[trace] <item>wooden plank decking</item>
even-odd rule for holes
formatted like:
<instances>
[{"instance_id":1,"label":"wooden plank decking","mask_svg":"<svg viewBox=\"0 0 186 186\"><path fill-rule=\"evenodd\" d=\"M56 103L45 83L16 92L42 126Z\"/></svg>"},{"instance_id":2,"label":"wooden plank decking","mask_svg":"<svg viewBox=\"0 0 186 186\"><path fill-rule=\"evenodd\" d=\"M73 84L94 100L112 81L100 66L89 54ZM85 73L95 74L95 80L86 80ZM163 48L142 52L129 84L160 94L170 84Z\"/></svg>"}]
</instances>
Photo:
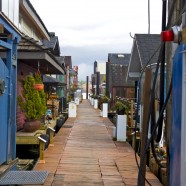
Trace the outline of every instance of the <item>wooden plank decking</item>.
<instances>
[{"instance_id":1,"label":"wooden plank decking","mask_svg":"<svg viewBox=\"0 0 186 186\"><path fill-rule=\"evenodd\" d=\"M68 118L68 119L55 137L54 140L54 146L50 146L45 152L45 164L38 164L35 166L35 170L48 170L49 175L44 185L47 186L51 185L54 186L105 186L132 186L137 185L138 168L135 161L134 152L130 145L128 143L112 141L112 131L111 127L114 125L106 118L99 117L99 111L94 109L90 104L88 100L84 100L78 107L78 113L76 118ZM151 185L156 186L162 185L156 177L151 173L147 171L147 178Z\"/></svg>"}]
</instances>

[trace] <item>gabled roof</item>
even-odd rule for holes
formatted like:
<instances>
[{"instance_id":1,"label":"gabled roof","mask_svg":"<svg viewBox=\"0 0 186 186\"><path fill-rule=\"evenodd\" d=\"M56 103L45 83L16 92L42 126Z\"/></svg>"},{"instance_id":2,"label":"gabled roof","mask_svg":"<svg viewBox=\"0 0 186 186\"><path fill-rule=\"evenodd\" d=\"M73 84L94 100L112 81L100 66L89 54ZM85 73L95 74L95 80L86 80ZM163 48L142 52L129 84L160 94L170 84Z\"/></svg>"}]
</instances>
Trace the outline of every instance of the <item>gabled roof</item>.
<instances>
[{"instance_id":1,"label":"gabled roof","mask_svg":"<svg viewBox=\"0 0 186 186\"><path fill-rule=\"evenodd\" d=\"M131 55L130 61L129 64L127 76L130 78L134 78L139 77L139 74L144 67L148 64L148 65L152 64L157 63L161 41L160 34L135 34Z\"/></svg>"},{"instance_id":2,"label":"gabled roof","mask_svg":"<svg viewBox=\"0 0 186 186\"><path fill-rule=\"evenodd\" d=\"M113 64L128 65L129 63L131 54L119 53L109 53L108 56L108 62L112 63Z\"/></svg>"},{"instance_id":3,"label":"gabled roof","mask_svg":"<svg viewBox=\"0 0 186 186\"><path fill-rule=\"evenodd\" d=\"M56 37L54 32L50 32L50 40L44 40L42 41L43 43L54 55L59 56L60 56L60 50L58 38L57 35Z\"/></svg>"}]
</instances>

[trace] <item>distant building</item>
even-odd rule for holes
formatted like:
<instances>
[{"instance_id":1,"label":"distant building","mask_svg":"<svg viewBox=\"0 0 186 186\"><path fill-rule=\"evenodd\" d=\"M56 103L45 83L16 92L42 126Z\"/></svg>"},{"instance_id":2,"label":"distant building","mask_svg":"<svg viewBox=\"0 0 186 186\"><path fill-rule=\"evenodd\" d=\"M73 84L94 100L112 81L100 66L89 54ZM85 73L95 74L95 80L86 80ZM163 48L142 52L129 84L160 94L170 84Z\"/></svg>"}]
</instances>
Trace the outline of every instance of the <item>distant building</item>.
<instances>
[{"instance_id":1,"label":"distant building","mask_svg":"<svg viewBox=\"0 0 186 186\"><path fill-rule=\"evenodd\" d=\"M137 88L137 84L139 80L139 77L142 76L141 81L141 87L143 87L143 84L145 73L143 73L143 70L147 67L151 68L152 72L155 72L156 66L158 60L161 43L161 39L160 34L135 34L132 48L131 57L127 73L127 79L134 82L136 85L136 90ZM160 76L159 73L157 78L158 80L156 86L156 91L155 96L158 100L159 99L158 94L159 96L159 80Z\"/></svg>"},{"instance_id":2,"label":"distant building","mask_svg":"<svg viewBox=\"0 0 186 186\"><path fill-rule=\"evenodd\" d=\"M93 73L91 77L92 81L92 93L97 95L104 94L105 94L105 90L106 76L106 64L104 63L98 63L96 60L94 63L94 75Z\"/></svg>"},{"instance_id":3,"label":"distant building","mask_svg":"<svg viewBox=\"0 0 186 186\"><path fill-rule=\"evenodd\" d=\"M132 81L126 81L128 67L130 59L131 54L119 53L109 53L108 56L108 61L106 64L106 95L112 99L113 101L116 97L116 96L124 98L134 98L135 93L134 84Z\"/></svg>"}]
</instances>

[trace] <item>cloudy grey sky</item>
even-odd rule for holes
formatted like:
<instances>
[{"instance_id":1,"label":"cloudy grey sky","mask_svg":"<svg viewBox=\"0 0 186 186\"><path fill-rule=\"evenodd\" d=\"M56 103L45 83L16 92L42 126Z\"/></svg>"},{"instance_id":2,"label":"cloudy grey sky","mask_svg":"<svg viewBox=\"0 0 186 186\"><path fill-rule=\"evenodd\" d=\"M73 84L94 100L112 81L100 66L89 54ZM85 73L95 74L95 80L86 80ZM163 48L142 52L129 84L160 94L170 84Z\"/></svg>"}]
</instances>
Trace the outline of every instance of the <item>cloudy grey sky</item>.
<instances>
[{"instance_id":1,"label":"cloudy grey sky","mask_svg":"<svg viewBox=\"0 0 186 186\"><path fill-rule=\"evenodd\" d=\"M136 33L148 33L148 0L51 0L30 0L35 9L43 21L49 32L55 32L59 39L61 51L61 55L68 55L72 56L72 60L73 66L78 65L79 67L79 80L86 80L86 76L90 76L93 72L93 64L95 60L99 62L106 62L108 57L108 53L131 53L132 45L133 41L129 34L130 32L133 36ZM162 0L150 0L151 29L151 33L161 33L161 12Z\"/></svg>"}]
</instances>

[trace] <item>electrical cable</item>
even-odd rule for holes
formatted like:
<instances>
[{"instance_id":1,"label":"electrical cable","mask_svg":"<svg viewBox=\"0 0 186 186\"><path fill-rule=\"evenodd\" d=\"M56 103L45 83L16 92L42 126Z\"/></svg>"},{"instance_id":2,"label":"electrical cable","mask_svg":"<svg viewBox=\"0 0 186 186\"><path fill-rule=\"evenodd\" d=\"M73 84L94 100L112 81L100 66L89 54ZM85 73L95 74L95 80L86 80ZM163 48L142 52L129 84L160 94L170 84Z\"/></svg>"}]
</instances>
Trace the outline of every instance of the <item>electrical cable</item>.
<instances>
[{"instance_id":1,"label":"electrical cable","mask_svg":"<svg viewBox=\"0 0 186 186\"><path fill-rule=\"evenodd\" d=\"M140 173L140 171L142 168L143 163L144 163L145 158L144 158L146 155L146 153L148 149L150 144L148 139L147 138L147 143L145 144L148 144L145 149L142 150L144 150L142 156L141 154L141 158L139 171L138 176L141 174L142 175L142 173ZM170 27L171 19L173 14L174 6L176 2L176 0L174 0L171 6L169 13L168 21L167 26L166 28ZM171 90L170 93L169 91L165 101L164 106L163 106L159 116L161 117L163 114L165 107L166 103L167 104L170 94ZM157 130L153 130L153 131L152 135L153 134L150 139L151 139L150 142L152 139L152 138L154 135L156 131ZM156 124L154 129L158 127L159 122L159 118L158 121ZM153 105L150 105L150 109L151 107ZM142 162L143 162L142 165L141 162ZM171 89L170 87L169 90ZM149 119L148 122L149 124ZM150 120L150 117L149 118ZM145 177L144 178L145 180Z\"/></svg>"},{"instance_id":2,"label":"electrical cable","mask_svg":"<svg viewBox=\"0 0 186 186\"><path fill-rule=\"evenodd\" d=\"M156 68L153 82L150 95L151 95L150 104L149 109L147 122L146 127L146 131L148 131L150 118L151 114L152 107L155 94L154 92L157 78L158 74L159 66L161 60L163 48L165 44L163 42L161 45L160 52L158 58L158 60ZM138 186L141 186L142 178L143 174L139 172L142 172L142 168L146 157L146 152L145 145L143 150L142 148L141 158L139 171L138 176ZM146 144L148 140L148 132L145 137L144 143Z\"/></svg>"},{"instance_id":3,"label":"electrical cable","mask_svg":"<svg viewBox=\"0 0 186 186\"><path fill-rule=\"evenodd\" d=\"M148 141L147 142L144 152L146 154L149 148L154 136L156 132L156 130L159 124L161 116L165 113L164 112L165 109L171 94L172 88L172 78L171 81L168 92L165 102L160 113L160 115L153 130L152 129L152 134ZM145 154L142 154L141 161L145 162L144 161L144 157L143 159L144 155Z\"/></svg>"},{"instance_id":4,"label":"electrical cable","mask_svg":"<svg viewBox=\"0 0 186 186\"><path fill-rule=\"evenodd\" d=\"M145 151L147 151L149 147L151 142L153 139L153 137L156 132L156 130L159 124L160 118L164 113L164 111L168 102L169 98L171 94L172 88L172 77L171 80L167 96L164 104L160 113L160 117L159 117L153 130L152 129L152 134L148 141L146 146Z\"/></svg>"},{"instance_id":5,"label":"electrical cable","mask_svg":"<svg viewBox=\"0 0 186 186\"><path fill-rule=\"evenodd\" d=\"M159 161L155 150L154 137L151 142L151 148L153 156L158 165L162 168L166 168L167 167L159 162L161 161ZM154 106L155 101L154 99L153 104L151 116L151 135L152 133L152 129L154 128L155 124L155 104Z\"/></svg>"},{"instance_id":6,"label":"electrical cable","mask_svg":"<svg viewBox=\"0 0 186 186\"><path fill-rule=\"evenodd\" d=\"M160 163L160 159L159 161L156 153L155 148L154 140L152 140L151 143L151 148L153 155L154 158L156 162L159 166L161 168L166 168L166 166Z\"/></svg>"},{"instance_id":7,"label":"electrical cable","mask_svg":"<svg viewBox=\"0 0 186 186\"><path fill-rule=\"evenodd\" d=\"M160 99L159 104L159 112L160 112L163 106L164 102L164 86L165 82L164 84L165 70L165 44L162 50L162 58L160 68L160 88L159 95ZM162 9L162 31L165 31L166 27L166 0L163 0ZM156 140L156 142L160 142L162 134L163 120L163 115L160 119L160 125L158 126L158 130Z\"/></svg>"},{"instance_id":8,"label":"electrical cable","mask_svg":"<svg viewBox=\"0 0 186 186\"><path fill-rule=\"evenodd\" d=\"M136 150L137 152L136 147L136 134L137 130L135 129L137 129L137 125L138 117L139 104L138 104L140 99L138 98L137 105L136 113L135 114L136 119L135 123L134 136L134 150L135 154L134 152L135 156L135 159L138 169L140 168L137 158L137 155ZM145 178L144 177L145 181L150 185L148 186L152 186L149 181ZM139 94L139 92L138 92L138 96L140 95ZM138 85L139 87L141 86L139 85ZM139 88L138 91L139 91L140 90Z\"/></svg>"},{"instance_id":9,"label":"electrical cable","mask_svg":"<svg viewBox=\"0 0 186 186\"><path fill-rule=\"evenodd\" d=\"M162 45L158 46L154 53L152 55L149 59L144 67L141 71L141 72L138 82L138 93L137 91L138 96L136 109L135 116L136 120L135 121L134 136L134 143L135 157L136 163L138 167L139 170L139 164L137 159L136 146L136 136L137 128L138 114L140 102L140 97L141 97L140 93L141 87L141 81L143 74L145 71L145 70L151 61L152 59L159 50L161 46ZM145 177L145 181L150 185L151 185L147 179Z\"/></svg>"}]
</instances>

